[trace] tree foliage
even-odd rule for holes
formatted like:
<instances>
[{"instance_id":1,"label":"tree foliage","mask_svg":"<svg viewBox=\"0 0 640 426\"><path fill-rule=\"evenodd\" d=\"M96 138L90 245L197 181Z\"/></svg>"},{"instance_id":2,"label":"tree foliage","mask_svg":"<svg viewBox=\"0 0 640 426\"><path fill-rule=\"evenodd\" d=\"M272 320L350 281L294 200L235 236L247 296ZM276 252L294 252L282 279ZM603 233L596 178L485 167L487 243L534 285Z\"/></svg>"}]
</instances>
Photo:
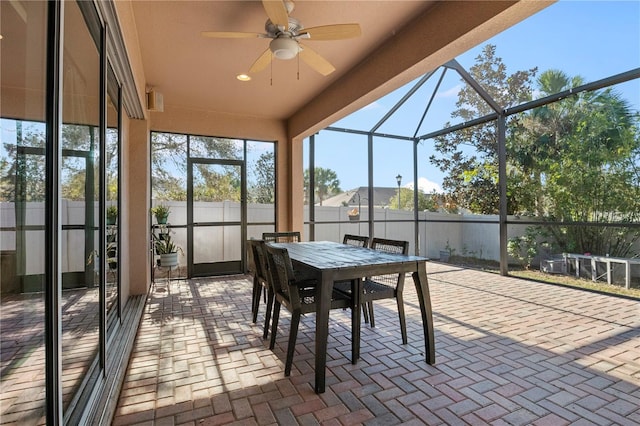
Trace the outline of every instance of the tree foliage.
<instances>
[{"instance_id":1,"label":"tree foliage","mask_svg":"<svg viewBox=\"0 0 640 426\"><path fill-rule=\"evenodd\" d=\"M44 125L37 123L30 123L17 120L1 119L3 128L14 130L16 134L15 143L3 141L2 157L0 159L0 201L22 201L29 202L44 201L45 193L45 181L43 177L45 173L45 161L44 157L45 135ZM41 153L42 155L36 153L30 154L23 150L28 148Z\"/></svg>"},{"instance_id":2,"label":"tree foliage","mask_svg":"<svg viewBox=\"0 0 640 426\"><path fill-rule=\"evenodd\" d=\"M638 222L640 213L640 142L638 113L632 113L628 103L610 88L598 91L579 93L535 109L509 117L506 134L507 156L507 214L534 215L550 221L587 223ZM499 209L498 162L496 122L491 122L438 137L430 161L446 174L442 186L458 205L478 214L496 214ZM469 72L503 109L529 101L535 92L540 98L585 84L580 76L571 77L559 70L546 70L536 80L537 68L506 75L506 68L496 53L495 46L486 45ZM546 226L544 232L551 235L560 249L567 251L627 256L633 242L638 239L638 232L618 227L573 226ZM467 86L460 91L456 109L451 116L467 121L493 112L473 89Z\"/></svg>"},{"instance_id":3,"label":"tree foliage","mask_svg":"<svg viewBox=\"0 0 640 426\"><path fill-rule=\"evenodd\" d=\"M159 200L185 201L187 189L187 135L167 133L153 133L151 159L153 198ZM239 200L240 196L239 186L240 178L237 168L230 166L223 166L224 172L217 168L211 169L205 165L198 163L194 175L194 196L201 201ZM229 139L209 137L195 137L191 138L191 156L210 159L231 159L242 158L242 154L234 141Z\"/></svg>"},{"instance_id":4,"label":"tree foliage","mask_svg":"<svg viewBox=\"0 0 640 426\"><path fill-rule=\"evenodd\" d=\"M611 88L594 92L584 92L528 112L522 121L522 127L508 148L513 154L524 177L534 183L536 196L532 206L535 214L553 221L609 223L616 222L637 222L640 218L640 164L638 160L640 149L640 139L638 114L633 114L628 103ZM629 232L619 227L553 226L547 228L562 250L570 252L587 252L625 256L630 254L631 245L638 237L638 231ZM537 81L542 97L584 84L582 77L570 77L558 70L544 71Z\"/></svg>"},{"instance_id":5,"label":"tree foliage","mask_svg":"<svg viewBox=\"0 0 640 426\"><path fill-rule=\"evenodd\" d=\"M390 198L388 204L391 209L412 210L414 209L414 193L413 189L407 188L400 188L400 205L398 208L398 197L396 196ZM427 194L419 190L418 193L418 211L437 211L439 207L436 194Z\"/></svg>"},{"instance_id":6,"label":"tree foliage","mask_svg":"<svg viewBox=\"0 0 640 426\"><path fill-rule=\"evenodd\" d=\"M273 151L269 151L260 155L256 162L249 169L254 178L248 188L249 198L250 202L266 204L271 204L275 202L275 156Z\"/></svg>"},{"instance_id":7,"label":"tree foliage","mask_svg":"<svg viewBox=\"0 0 640 426\"><path fill-rule=\"evenodd\" d=\"M335 171L317 166L314 171L314 180L315 184L314 193L316 197L316 201L321 205L324 200L341 192L340 186L340 182ZM309 188L310 177L308 168L304 172L304 187Z\"/></svg>"},{"instance_id":8,"label":"tree foliage","mask_svg":"<svg viewBox=\"0 0 640 426\"><path fill-rule=\"evenodd\" d=\"M241 202L241 179L235 167L227 166L219 166L211 168L206 164L196 164L194 172L193 191L193 201L215 202L232 201L237 202Z\"/></svg>"},{"instance_id":9,"label":"tree foliage","mask_svg":"<svg viewBox=\"0 0 640 426\"><path fill-rule=\"evenodd\" d=\"M435 154L430 156L430 161L444 173L443 189L452 195L459 207L466 208L478 214L496 214L499 208L497 127L495 121L438 137L435 141ZM483 49L469 73L499 105L505 108L523 103L531 99L531 87L537 68L518 72L508 75L506 68L501 59L496 56L496 46L488 44ZM471 87L465 84L458 94L457 108L452 114L452 118L458 118L467 121L487 115L494 112L487 102ZM451 125L447 122L445 128Z\"/></svg>"},{"instance_id":10,"label":"tree foliage","mask_svg":"<svg viewBox=\"0 0 640 426\"><path fill-rule=\"evenodd\" d=\"M100 145L99 130L96 126L65 124L62 128L62 142L63 150L62 154L61 187L63 198L68 200L83 201L89 196L97 200L99 188L99 159ZM108 182L117 181L118 166L117 161L117 141L108 132L105 150L106 156L105 164ZM111 183L107 188L107 199L114 199L118 197L112 193L116 189ZM91 168L93 173L93 188L87 187L87 175Z\"/></svg>"},{"instance_id":11,"label":"tree foliage","mask_svg":"<svg viewBox=\"0 0 640 426\"><path fill-rule=\"evenodd\" d=\"M183 135L168 133L152 133L151 168L152 189L153 193L152 198L158 200L186 201L187 150L186 137Z\"/></svg>"}]
</instances>

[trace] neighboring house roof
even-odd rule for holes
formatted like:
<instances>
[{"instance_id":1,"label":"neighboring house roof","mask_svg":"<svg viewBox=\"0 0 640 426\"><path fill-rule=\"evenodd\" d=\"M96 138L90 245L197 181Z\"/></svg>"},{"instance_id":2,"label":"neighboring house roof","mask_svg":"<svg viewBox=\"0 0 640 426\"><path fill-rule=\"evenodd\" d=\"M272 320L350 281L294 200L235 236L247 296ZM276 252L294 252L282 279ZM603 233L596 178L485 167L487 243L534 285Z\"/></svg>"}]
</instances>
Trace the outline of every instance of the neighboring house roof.
<instances>
[{"instance_id":1,"label":"neighboring house roof","mask_svg":"<svg viewBox=\"0 0 640 426\"><path fill-rule=\"evenodd\" d=\"M368 205L369 189L368 187L358 187L358 188L347 191L326 199L322 201L322 206L337 207L346 205L356 207L360 204L360 206L363 207ZM389 200L394 197L397 197L398 191L398 187L373 187L373 193L374 207L385 207L389 205ZM358 194L360 198L360 203L358 199Z\"/></svg>"}]
</instances>

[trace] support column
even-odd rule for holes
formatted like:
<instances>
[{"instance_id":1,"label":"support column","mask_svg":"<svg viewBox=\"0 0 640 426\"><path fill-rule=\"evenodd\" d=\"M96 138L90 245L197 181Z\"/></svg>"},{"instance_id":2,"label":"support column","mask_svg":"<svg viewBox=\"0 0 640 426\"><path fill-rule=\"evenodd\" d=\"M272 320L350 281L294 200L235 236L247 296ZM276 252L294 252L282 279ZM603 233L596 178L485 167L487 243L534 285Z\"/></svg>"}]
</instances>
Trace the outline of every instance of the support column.
<instances>
[{"instance_id":1,"label":"support column","mask_svg":"<svg viewBox=\"0 0 640 426\"><path fill-rule=\"evenodd\" d=\"M286 230L303 231L304 227L304 219L303 210L304 198L303 157L303 141L298 139L293 139L279 140L278 156L285 156L278 159L279 171L277 179L278 201L278 210L277 214L278 230Z\"/></svg>"},{"instance_id":2,"label":"support column","mask_svg":"<svg viewBox=\"0 0 640 426\"><path fill-rule=\"evenodd\" d=\"M123 166L127 173L125 186L127 200L125 213L128 218L128 228L126 244L128 244L129 295L147 294L151 281L151 267L149 238L150 226L150 138L149 120L130 120L128 136L125 144L126 160Z\"/></svg>"},{"instance_id":3,"label":"support column","mask_svg":"<svg viewBox=\"0 0 640 426\"><path fill-rule=\"evenodd\" d=\"M508 252L507 248L508 244L507 213L508 209L507 202L507 182L506 161L506 117L503 112L495 111L499 112L498 123L498 147L499 169L499 230L500 252L500 273L503 277L508 275Z\"/></svg>"}]
</instances>

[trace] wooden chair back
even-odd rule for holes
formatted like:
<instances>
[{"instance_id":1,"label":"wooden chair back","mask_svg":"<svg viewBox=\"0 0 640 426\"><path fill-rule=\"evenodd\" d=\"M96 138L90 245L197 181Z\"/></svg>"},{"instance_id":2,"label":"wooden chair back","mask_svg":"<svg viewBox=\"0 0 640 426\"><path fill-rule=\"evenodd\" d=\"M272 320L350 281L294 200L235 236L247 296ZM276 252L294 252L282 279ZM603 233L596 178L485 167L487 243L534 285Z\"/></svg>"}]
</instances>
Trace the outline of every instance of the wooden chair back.
<instances>
[{"instance_id":1,"label":"wooden chair back","mask_svg":"<svg viewBox=\"0 0 640 426\"><path fill-rule=\"evenodd\" d=\"M277 243L300 242L301 240L301 235L299 231L287 231L285 232L266 232L262 234L262 238L266 243L273 242Z\"/></svg>"},{"instance_id":2,"label":"wooden chair back","mask_svg":"<svg viewBox=\"0 0 640 426\"><path fill-rule=\"evenodd\" d=\"M269 271L270 282L275 293L291 305L286 307L290 310L299 308L300 300L298 288L295 284L295 277L292 264L286 248L280 248L265 244L265 248Z\"/></svg>"},{"instance_id":3,"label":"wooden chair back","mask_svg":"<svg viewBox=\"0 0 640 426\"><path fill-rule=\"evenodd\" d=\"M355 246L360 247L368 247L369 242L369 238L368 236L364 236L349 234L345 234L343 239L343 243L346 244Z\"/></svg>"},{"instance_id":4,"label":"wooden chair back","mask_svg":"<svg viewBox=\"0 0 640 426\"><path fill-rule=\"evenodd\" d=\"M388 253L402 254L407 255L408 253L409 245L408 241L395 240L379 238L373 238L371 242L371 247L372 249ZM369 280L391 287L402 290L404 282L404 274L390 274L370 277Z\"/></svg>"}]
</instances>

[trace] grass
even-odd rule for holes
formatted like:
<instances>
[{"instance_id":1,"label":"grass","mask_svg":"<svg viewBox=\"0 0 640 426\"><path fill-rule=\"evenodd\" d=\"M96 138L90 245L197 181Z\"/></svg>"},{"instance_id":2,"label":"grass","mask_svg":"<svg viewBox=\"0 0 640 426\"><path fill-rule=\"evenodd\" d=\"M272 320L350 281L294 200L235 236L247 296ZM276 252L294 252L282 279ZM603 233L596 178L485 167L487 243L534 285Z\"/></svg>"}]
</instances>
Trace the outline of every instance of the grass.
<instances>
[{"instance_id":1,"label":"grass","mask_svg":"<svg viewBox=\"0 0 640 426\"><path fill-rule=\"evenodd\" d=\"M637 282L632 282L631 289L626 289L624 285L616 284L609 285L608 283L584 278L576 278L575 276L562 274L551 274L532 269L525 269L510 265L509 268L509 275L515 277L526 279L534 281L576 288L584 290L636 299L640 300L640 288ZM494 273L499 273L499 263L482 259L458 256L451 256L449 263L465 267L472 268Z\"/></svg>"},{"instance_id":2,"label":"grass","mask_svg":"<svg viewBox=\"0 0 640 426\"><path fill-rule=\"evenodd\" d=\"M549 274L534 270L510 270L509 274L516 277L538 281L553 284L577 288L608 294L623 296L640 300L640 288L632 287L627 290L623 285L613 284L597 281L595 282L589 279L577 278L573 276L560 274Z\"/></svg>"}]
</instances>

